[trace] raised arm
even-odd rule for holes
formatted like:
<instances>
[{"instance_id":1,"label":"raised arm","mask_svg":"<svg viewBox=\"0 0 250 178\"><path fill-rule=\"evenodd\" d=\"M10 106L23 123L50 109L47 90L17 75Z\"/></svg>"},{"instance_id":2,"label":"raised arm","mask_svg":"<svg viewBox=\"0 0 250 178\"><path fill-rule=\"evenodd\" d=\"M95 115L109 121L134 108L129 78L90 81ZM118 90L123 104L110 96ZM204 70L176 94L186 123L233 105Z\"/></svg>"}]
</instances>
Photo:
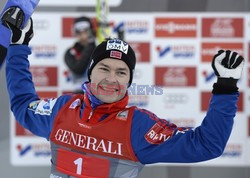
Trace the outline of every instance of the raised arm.
<instances>
[{"instance_id":1,"label":"raised arm","mask_svg":"<svg viewBox=\"0 0 250 178\"><path fill-rule=\"evenodd\" d=\"M25 128L31 131L33 134L44 137L48 139L52 126L54 118L57 112L63 103L64 102L56 102L59 100L68 100L65 98L61 98L57 99L53 98L44 100L40 100L37 94L32 80L32 76L29 70L29 66L28 55L32 53L28 45L30 40L33 36L33 24L31 18L25 27L26 28L21 29L11 23L10 24L7 20L6 23L12 33L10 43L7 54L6 67L6 73L7 87L9 94L11 108L17 121Z\"/></svg>"},{"instance_id":2,"label":"raised arm","mask_svg":"<svg viewBox=\"0 0 250 178\"><path fill-rule=\"evenodd\" d=\"M158 118L153 114L147 111L141 110L135 111L133 119L131 139L133 149L140 162L146 164L162 162L189 163L203 161L215 158L222 154L232 130L235 115L237 111L237 103L239 94L236 84L238 79L240 78L244 62L243 58L234 52L221 50L213 59L212 66L219 80L214 84L212 93L213 93L207 113L201 125L194 129L180 128L174 124Z\"/></svg>"}]
</instances>

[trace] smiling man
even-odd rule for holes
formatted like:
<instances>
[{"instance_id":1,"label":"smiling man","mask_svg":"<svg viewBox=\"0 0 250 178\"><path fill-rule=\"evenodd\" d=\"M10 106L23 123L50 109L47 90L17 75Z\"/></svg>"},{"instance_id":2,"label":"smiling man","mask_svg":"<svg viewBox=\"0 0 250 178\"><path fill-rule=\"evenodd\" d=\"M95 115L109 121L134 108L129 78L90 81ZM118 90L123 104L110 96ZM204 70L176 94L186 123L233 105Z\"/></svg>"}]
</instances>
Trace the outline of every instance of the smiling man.
<instances>
[{"instance_id":1,"label":"smiling man","mask_svg":"<svg viewBox=\"0 0 250 178\"><path fill-rule=\"evenodd\" d=\"M126 92L130 74L129 73L129 69L125 63L121 61L115 61L114 63L114 60L110 58L107 58L102 61L98 63L92 71L94 74L90 76L91 82L91 91L97 98L105 103L112 103L118 101L123 98Z\"/></svg>"},{"instance_id":2,"label":"smiling man","mask_svg":"<svg viewBox=\"0 0 250 178\"><path fill-rule=\"evenodd\" d=\"M91 82L91 92L99 99L105 103L110 103L118 101L124 97L126 93L128 86L130 86L132 82L134 68L135 68L136 59L135 54L132 48L125 42L118 39L110 39L100 44L98 47L97 47L92 55L92 60L89 67L88 74L89 81Z\"/></svg>"},{"instance_id":3,"label":"smiling man","mask_svg":"<svg viewBox=\"0 0 250 178\"><path fill-rule=\"evenodd\" d=\"M213 57L212 66L219 80L214 84L209 108L202 124L194 129L179 127L174 124L159 118L149 111L134 107L128 107L128 99L127 88L131 85L136 61L135 53L128 43L118 39L108 39L96 47L92 55L88 73L89 81L83 83L82 88L85 94L65 95L55 98L42 100L37 96L29 69L28 55L32 53L28 45L33 33L31 19L27 26L21 30L7 22L12 33L11 44L8 49L6 68L6 75L11 107L17 121L25 128L29 130L34 134L45 138L51 142L51 171L50 178L89 177L103 178L110 177L137 177L145 164L149 164L162 162L167 163L192 163L216 158L222 154L232 130L234 119L237 109L237 104L239 93L236 84L242 73L244 59L235 52L221 50Z\"/></svg>"}]
</instances>

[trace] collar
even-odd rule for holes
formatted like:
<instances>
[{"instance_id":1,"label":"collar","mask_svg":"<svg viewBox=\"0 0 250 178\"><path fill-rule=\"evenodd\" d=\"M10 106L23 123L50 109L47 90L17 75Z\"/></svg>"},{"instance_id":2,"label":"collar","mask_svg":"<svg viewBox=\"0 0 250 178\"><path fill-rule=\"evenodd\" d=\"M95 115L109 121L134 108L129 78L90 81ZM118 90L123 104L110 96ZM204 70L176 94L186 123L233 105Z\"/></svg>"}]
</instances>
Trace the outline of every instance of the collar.
<instances>
[{"instance_id":1,"label":"collar","mask_svg":"<svg viewBox=\"0 0 250 178\"><path fill-rule=\"evenodd\" d=\"M103 102L97 98L91 93L90 86L90 82L86 81L88 82L84 82L82 85L82 89L84 92L85 93L86 93L89 100L90 100L91 108L95 109L96 107L102 104L104 104L104 102Z\"/></svg>"}]
</instances>

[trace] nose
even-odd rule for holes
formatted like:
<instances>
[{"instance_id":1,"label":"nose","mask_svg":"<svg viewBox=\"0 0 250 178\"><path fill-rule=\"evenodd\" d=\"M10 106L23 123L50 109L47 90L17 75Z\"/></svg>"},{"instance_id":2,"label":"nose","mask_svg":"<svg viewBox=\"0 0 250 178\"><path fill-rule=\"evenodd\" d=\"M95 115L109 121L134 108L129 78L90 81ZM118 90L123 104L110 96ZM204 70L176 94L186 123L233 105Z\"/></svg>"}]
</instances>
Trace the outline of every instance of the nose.
<instances>
[{"instance_id":1,"label":"nose","mask_svg":"<svg viewBox=\"0 0 250 178\"><path fill-rule=\"evenodd\" d=\"M113 71L112 71L106 76L105 80L106 78L106 82L107 81L110 83L116 83L117 79L116 78L116 73Z\"/></svg>"}]
</instances>

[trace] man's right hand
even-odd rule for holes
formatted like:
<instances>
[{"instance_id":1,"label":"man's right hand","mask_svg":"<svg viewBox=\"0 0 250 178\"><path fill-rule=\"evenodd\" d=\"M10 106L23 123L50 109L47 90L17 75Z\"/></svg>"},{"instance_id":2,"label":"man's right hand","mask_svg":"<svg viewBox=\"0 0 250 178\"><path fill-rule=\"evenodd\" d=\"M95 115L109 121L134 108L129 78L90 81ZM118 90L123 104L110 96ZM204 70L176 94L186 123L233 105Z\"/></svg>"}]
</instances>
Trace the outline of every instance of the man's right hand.
<instances>
[{"instance_id":1,"label":"man's right hand","mask_svg":"<svg viewBox=\"0 0 250 178\"><path fill-rule=\"evenodd\" d=\"M8 8L3 12L3 13L1 17L2 24L7 27L6 21L9 21L7 22L11 23L19 29L20 29L24 21L24 12L17 6L13 6Z\"/></svg>"},{"instance_id":2,"label":"man's right hand","mask_svg":"<svg viewBox=\"0 0 250 178\"><path fill-rule=\"evenodd\" d=\"M33 22L31 18L30 18L27 23L27 24L23 29L19 29L15 26L13 24L9 23L6 20L6 23L8 27L11 31L11 40L10 45L18 45L16 44L28 45L33 36Z\"/></svg>"},{"instance_id":3,"label":"man's right hand","mask_svg":"<svg viewBox=\"0 0 250 178\"><path fill-rule=\"evenodd\" d=\"M33 23L31 17L28 21L26 25L22 30L20 27L20 23L12 23L14 22L12 21L16 19L14 18L19 18L19 16L12 15L11 18L2 18L2 22L11 30L11 38L10 45L15 45L19 44L28 45L29 43L29 42L33 36ZM19 9L18 7L13 10L16 11L11 13L13 14L18 14L20 11L20 7ZM3 13L3 17L5 17L4 15ZM19 20L17 19L15 20L17 21ZM7 10L6 14L8 12Z\"/></svg>"}]
</instances>

